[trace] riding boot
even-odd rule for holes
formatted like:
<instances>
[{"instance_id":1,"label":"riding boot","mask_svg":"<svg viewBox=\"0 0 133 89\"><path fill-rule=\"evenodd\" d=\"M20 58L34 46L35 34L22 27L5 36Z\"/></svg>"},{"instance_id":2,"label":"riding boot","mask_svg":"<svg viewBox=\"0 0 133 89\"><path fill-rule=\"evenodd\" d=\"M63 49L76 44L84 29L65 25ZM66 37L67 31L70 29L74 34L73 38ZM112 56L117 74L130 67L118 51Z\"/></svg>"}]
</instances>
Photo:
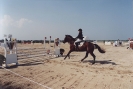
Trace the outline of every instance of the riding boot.
<instances>
[{"instance_id":1,"label":"riding boot","mask_svg":"<svg viewBox=\"0 0 133 89\"><path fill-rule=\"evenodd\" d=\"M79 47L77 47L77 51L79 51Z\"/></svg>"},{"instance_id":2,"label":"riding boot","mask_svg":"<svg viewBox=\"0 0 133 89\"><path fill-rule=\"evenodd\" d=\"M77 44L76 46L76 50L79 51L79 48Z\"/></svg>"}]
</instances>

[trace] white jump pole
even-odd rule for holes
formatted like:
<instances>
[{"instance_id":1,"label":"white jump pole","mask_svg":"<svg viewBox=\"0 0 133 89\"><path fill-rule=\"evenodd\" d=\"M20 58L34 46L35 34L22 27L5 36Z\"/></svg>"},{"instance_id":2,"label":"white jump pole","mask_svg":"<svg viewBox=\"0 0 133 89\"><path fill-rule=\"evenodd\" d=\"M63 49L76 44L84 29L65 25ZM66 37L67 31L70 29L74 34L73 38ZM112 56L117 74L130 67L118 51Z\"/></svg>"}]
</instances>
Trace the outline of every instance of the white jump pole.
<instances>
[{"instance_id":1,"label":"white jump pole","mask_svg":"<svg viewBox=\"0 0 133 89\"><path fill-rule=\"evenodd\" d=\"M129 41L129 49L131 49L130 45L131 41L130 42L131 39L129 37L128 41L129 39L128 43Z\"/></svg>"},{"instance_id":2,"label":"white jump pole","mask_svg":"<svg viewBox=\"0 0 133 89\"><path fill-rule=\"evenodd\" d=\"M6 44L7 35L4 35L4 44Z\"/></svg>"},{"instance_id":3,"label":"white jump pole","mask_svg":"<svg viewBox=\"0 0 133 89\"><path fill-rule=\"evenodd\" d=\"M50 51L51 49L51 35L50 37L49 43L50 47Z\"/></svg>"},{"instance_id":4,"label":"white jump pole","mask_svg":"<svg viewBox=\"0 0 133 89\"><path fill-rule=\"evenodd\" d=\"M10 35L9 33L8 37L10 40L12 37L11 33ZM11 50L13 49L10 49L10 53L11 55L13 51ZM9 42L8 40L9 43L12 43L11 39Z\"/></svg>"},{"instance_id":5,"label":"white jump pole","mask_svg":"<svg viewBox=\"0 0 133 89\"><path fill-rule=\"evenodd\" d=\"M14 45L15 49L14 47L15 51L14 53L17 54L17 41L16 37L14 41Z\"/></svg>"},{"instance_id":6,"label":"white jump pole","mask_svg":"<svg viewBox=\"0 0 133 89\"><path fill-rule=\"evenodd\" d=\"M7 43L6 38L7 40L7 35L4 35L4 45L6 49L5 50L5 55L7 52ZM5 56L6 58L6 55Z\"/></svg>"}]
</instances>

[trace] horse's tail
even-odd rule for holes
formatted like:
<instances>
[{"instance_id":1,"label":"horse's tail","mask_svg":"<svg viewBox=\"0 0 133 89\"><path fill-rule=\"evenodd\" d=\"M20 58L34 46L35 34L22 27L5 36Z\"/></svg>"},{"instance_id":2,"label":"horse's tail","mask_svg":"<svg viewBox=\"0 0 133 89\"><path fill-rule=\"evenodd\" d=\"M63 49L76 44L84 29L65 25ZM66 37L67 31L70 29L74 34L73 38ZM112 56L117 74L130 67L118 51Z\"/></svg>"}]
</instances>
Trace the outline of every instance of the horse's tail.
<instances>
[{"instance_id":1,"label":"horse's tail","mask_svg":"<svg viewBox=\"0 0 133 89\"><path fill-rule=\"evenodd\" d=\"M101 53L105 53L106 51L105 50L100 48L101 47L96 44L94 44L97 49L98 47L98 51Z\"/></svg>"}]
</instances>

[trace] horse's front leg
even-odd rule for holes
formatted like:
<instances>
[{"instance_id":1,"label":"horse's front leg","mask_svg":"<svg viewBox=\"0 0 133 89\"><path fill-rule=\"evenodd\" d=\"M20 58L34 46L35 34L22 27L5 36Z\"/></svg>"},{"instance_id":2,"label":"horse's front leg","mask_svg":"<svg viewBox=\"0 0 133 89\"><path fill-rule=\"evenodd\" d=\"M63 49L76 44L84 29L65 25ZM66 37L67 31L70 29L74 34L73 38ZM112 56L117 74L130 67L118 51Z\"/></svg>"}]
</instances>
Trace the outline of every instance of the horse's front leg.
<instances>
[{"instance_id":1,"label":"horse's front leg","mask_svg":"<svg viewBox=\"0 0 133 89\"><path fill-rule=\"evenodd\" d=\"M64 60L65 60L68 55L70 60L70 53L72 52L71 49L65 57Z\"/></svg>"},{"instance_id":2,"label":"horse's front leg","mask_svg":"<svg viewBox=\"0 0 133 89\"><path fill-rule=\"evenodd\" d=\"M70 55L68 55L68 56L70 60Z\"/></svg>"}]
</instances>

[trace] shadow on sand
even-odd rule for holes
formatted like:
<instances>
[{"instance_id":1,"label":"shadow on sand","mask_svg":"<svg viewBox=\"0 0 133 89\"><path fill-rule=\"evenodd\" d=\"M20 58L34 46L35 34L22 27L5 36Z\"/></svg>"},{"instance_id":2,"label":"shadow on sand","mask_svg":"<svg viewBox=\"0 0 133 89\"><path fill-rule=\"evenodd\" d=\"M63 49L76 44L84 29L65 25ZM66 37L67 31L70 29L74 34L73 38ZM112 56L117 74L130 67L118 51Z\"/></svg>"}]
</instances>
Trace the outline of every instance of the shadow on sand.
<instances>
[{"instance_id":1,"label":"shadow on sand","mask_svg":"<svg viewBox=\"0 0 133 89\"><path fill-rule=\"evenodd\" d=\"M22 64L16 65L12 65L8 67L6 67L6 69L10 69L17 68L19 66L30 66L42 64L44 63L24 63Z\"/></svg>"},{"instance_id":2,"label":"shadow on sand","mask_svg":"<svg viewBox=\"0 0 133 89\"><path fill-rule=\"evenodd\" d=\"M26 61L22 62L17 65L10 64L12 65L9 64L7 68L6 66L6 69L10 69L19 67L20 66L31 66L35 65L44 64L44 62L37 60L32 61L34 60L30 61Z\"/></svg>"},{"instance_id":3,"label":"shadow on sand","mask_svg":"<svg viewBox=\"0 0 133 89\"><path fill-rule=\"evenodd\" d=\"M106 64L118 65L114 62L111 61L113 60L105 60L97 61L96 59L95 63ZM84 63L88 62L93 63L93 60L87 60L82 62Z\"/></svg>"},{"instance_id":4,"label":"shadow on sand","mask_svg":"<svg viewBox=\"0 0 133 89\"><path fill-rule=\"evenodd\" d=\"M29 60L31 59L23 61L22 61L18 64L20 65L11 65L8 67L6 68L8 69L17 68L19 66L30 66L37 65L44 64L46 60L50 60L58 58L59 57L55 57L53 58L49 58L41 60L37 59L39 60Z\"/></svg>"},{"instance_id":5,"label":"shadow on sand","mask_svg":"<svg viewBox=\"0 0 133 89\"><path fill-rule=\"evenodd\" d=\"M70 55L70 57L74 57L79 55ZM64 55L60 57L65 57L67 55Z\"/></svg>"},{"instance_id":6,"label":"shadow on sand","mask_svg":"<svg viewBox=\"0 0 133 89\"><path fill-rule=\"evenodd\" d=\"M106 64L119 65L114 62L111 61L113 60L105 60L97 61L96 59L95 63ZM93 60L84 60L83 62L79 61L71 61L74 62L78 62L85 63L89 63L87 62L93 63Z\"/></svg>"}]
</instances>

